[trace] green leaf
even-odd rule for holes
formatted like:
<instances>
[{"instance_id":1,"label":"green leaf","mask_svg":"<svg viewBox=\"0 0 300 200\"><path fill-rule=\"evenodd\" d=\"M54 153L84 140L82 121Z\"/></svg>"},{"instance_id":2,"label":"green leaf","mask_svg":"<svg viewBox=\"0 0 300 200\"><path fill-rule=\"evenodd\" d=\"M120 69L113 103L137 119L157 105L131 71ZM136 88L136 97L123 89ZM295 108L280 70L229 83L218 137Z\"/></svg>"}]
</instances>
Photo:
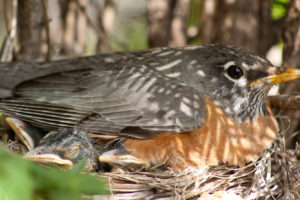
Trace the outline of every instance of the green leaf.
<instances>
[{"instance_id":1,"label":"green leaf","mask_svg":"<svg viewBox=\"0 0 300 200\"><path fill-rule=\"evenodd\" d=\"M82 164L70 170L63 170L53 167L45 167L35 163L30 162L1 148L0 149L0 200L30 200L34 199L38 200L42 199L49 200L71 200L82 199L82 194L91 195L108 194L107 186L105 181L97 177L90 174L81 172Z\"/></svg>"},{"instance_id":2,"label":"green leaf","mask_svg":"<svg viewBox=\"0 0 300 200\"><path fill-rule=\"evenodd\" d=\"M0 152L0 199L28 200L32 199L34 184L28 169L30 168L30 162L24 162L17 156L15 156L1 149Z\"/></svg>"},{"instance_id":3,"label":"green leaf","mask_svg":"<svg viewBox=\"0 0 300 200\"><path fill-rule=\"evenodd\" d=\"M118 34L114 34L112 38L111 44L115 50L122 51L127 50L133 50L146 49L150 47L148 47L147 28L147 21L143 19L131 19L130 22L124 23L126 22L117 22L117 28L116 33Z\"/></svg>"},{"instance_id":4,"label":"green leaf","mask_svg":"<svg viewBox=\"0 0 300 200\"><path fill-rule=\"evenodd\" d=\"M271 11L272 18L273 20L277 20L283 18L286 14L286 9L287 5L289 2L289 0L274 0L272 7L272 13Z\"/></svg>"}]
</instances>

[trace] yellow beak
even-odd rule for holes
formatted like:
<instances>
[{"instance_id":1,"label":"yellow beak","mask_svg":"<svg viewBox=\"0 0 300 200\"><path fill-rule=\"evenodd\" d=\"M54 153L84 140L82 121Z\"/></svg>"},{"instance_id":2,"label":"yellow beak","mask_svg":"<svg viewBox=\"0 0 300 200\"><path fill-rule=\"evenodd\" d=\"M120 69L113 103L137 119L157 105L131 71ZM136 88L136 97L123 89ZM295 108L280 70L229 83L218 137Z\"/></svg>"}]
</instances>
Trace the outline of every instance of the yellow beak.
<instances>
[{"instance_id":1,"label":"yellow beak","mask_svg":"<svg viewBox=\"0 0 300 200\"><path fill-rule=\"evenodd\" d=\"M69 160L61 158L60 156L53 154L35 154L33 153L29 152L23 156L25 157L25 158L35 162L47 164L56 164L60 166L71 167L73 166L73 162Z\"/></svg>"},{"instance_id":2,"label":"yellow beak","mask_svg":"<svg viewBox=\"0 0 300 200\"><path fill-rule=\"evenodd\" d=\"M300 70L295 68L285 67L287 68L279 69L277 70L276 75L271 75L254 81L249 84L251 86L260 84L267 85L272 85L284 82L287 82L295 80L300 78Z\"/></svg>"}]
</instances>

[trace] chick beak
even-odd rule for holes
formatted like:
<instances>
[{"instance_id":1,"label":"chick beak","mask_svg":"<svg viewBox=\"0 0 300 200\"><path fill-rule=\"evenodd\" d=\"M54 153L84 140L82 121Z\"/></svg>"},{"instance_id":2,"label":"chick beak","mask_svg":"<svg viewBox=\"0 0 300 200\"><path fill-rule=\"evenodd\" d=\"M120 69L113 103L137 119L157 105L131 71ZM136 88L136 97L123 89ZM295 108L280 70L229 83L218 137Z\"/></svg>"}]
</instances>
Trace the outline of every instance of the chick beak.
<instances>
[{"instance_id":1,"label":"chick beak","mask_svg":"<svg viewBox=\"0 0 300 200\"><path fill-rule=\"evenodd\" d=\"M125 154L118 150L118 149L114 149L105 152L98 157L100 158L98 158L100 162L104 162L113 165L128 166L132 165L143 166L146 168L149 168L151 164L147 161L128 154Z\"/></svg>"},{"instance_id":2,"label":"chick beak","mask_svg":"<svg viewBox=\"0 0 300 200\"><path fill-rule=\"evenodd\" d=\"M261 78L250 83L249 86L260 85L260 84L265 86L270 85L272 85L280 83L292 81L300 78L300 70L295 68L286 67L284 68L276 68L275 73L276 74L265 77Z\"/></svg>"},{"instance_id":3,"label":"chick beak","mask_svg":"<svg viewBox=\"0 0 300 200\"><path fill-rule=\"evenodd\" d=\"M43 136L43 134L41 131L34 127L29 125L26 123L18 119L10 117L6 117L5 119L7 123L15 133L22 143L30 150L34 149L40 141Z\"/></svg>"},{"instance_id":4,"label":"chick beak","mask_svg":"<svg viewBox=\"0 0 300 200\"><path fill-rule=\"evenodd\" d=\"M73 162L69 160L61 158L60 156L53 154L40 154L36 151L33 150L24 155L25 158L35 162L47 164L53 164L61 166L70 167L74 166L73 165Z\"/></svg>"}]
</instances>

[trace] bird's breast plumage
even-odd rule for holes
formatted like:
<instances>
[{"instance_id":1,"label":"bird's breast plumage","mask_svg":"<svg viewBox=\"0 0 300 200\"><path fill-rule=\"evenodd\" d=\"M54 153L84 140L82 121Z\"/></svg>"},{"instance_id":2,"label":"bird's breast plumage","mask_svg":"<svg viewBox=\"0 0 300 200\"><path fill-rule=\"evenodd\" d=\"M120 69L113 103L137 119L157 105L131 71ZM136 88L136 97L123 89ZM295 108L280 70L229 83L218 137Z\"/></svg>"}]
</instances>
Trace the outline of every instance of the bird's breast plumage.
<instances>
[{"instance_id":1,"label":"bird's breast plumage","mask_svg":"<svg viewBox=\"0 0 300 200\"><path fill-rule=\"evenodd\" d=\"M260 116L253 120L243 123L239 123L229 118L211 99L206 98L206 118L203 124L200 128L191 131L178 134L165 133L149 140L128 139L124 144L128 152L140 158L150 161L155 164L161 163L165 163L172 168L181 170L189 167L200 168L209 165L214 165L222 163L227 163L233 165L243 165L247 162L252 161L258 158L266 147L267 147L275 140L278 129L278 125L270 109L269 110L270 114L267 116Z\"/></svg>"}]
</instances>

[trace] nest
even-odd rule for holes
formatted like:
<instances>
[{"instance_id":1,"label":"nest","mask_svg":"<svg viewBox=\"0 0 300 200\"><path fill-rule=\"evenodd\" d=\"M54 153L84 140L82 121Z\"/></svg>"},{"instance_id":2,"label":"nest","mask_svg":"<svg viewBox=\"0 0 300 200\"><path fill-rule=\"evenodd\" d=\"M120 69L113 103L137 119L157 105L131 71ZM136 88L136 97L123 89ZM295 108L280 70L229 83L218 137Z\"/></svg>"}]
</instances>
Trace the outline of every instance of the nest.
<instances>
[{"instance_id":1,"label":"nest","mask_svg":"<svg viewBox=\"0 0 300 200\"><path fill-rule=\"evenodd\" d=\"M237 167L225 165L207 167L206 169L196 170L188 169L180 173L167 170L157 170L137 172L130 172L119 169L113 172L102 174L99 176L108 178L110 188L112 192L112 196L93 196L93 200L104 199L154 199L203 199L207 200L218 199L244 199L248 200L255 199L300 199L300 145L296 145L295 149L291 150L286 150L284 146L284 142L283 138L279 138L270 149L266 149L262 157L258 160L243 167Z\"/></svg>"},{"instance_id":2,"label":"nest","mask_svg":"<svg viewBox=\"0 0 300 200\"><path fill-rule=\"evenodd\" d=\"M92 196L89 198L94 200L107 199L165 199L202 199L206 200L223 199L234 199L232 200L244 199L248 200L255 199L300 199L300 145L296 143L292 149L285 149L286 142L282 133L269 149L266 149L262 157L258 160L243 167L230 166L226 165L212 166L199 170L191 169L187 169L181 172L175 172L168 169L157 168L146 171L135 171L131 172L120 169L107 173L103 173L95 174L101 177L105 177L108 181L111 192L111 195L107 196L101 195ZM18 142L17 138L9 138L6 134L2 134L1 143L5 144L13 151L23 153L26 148Z\"/></svg>"}]
</instances>

